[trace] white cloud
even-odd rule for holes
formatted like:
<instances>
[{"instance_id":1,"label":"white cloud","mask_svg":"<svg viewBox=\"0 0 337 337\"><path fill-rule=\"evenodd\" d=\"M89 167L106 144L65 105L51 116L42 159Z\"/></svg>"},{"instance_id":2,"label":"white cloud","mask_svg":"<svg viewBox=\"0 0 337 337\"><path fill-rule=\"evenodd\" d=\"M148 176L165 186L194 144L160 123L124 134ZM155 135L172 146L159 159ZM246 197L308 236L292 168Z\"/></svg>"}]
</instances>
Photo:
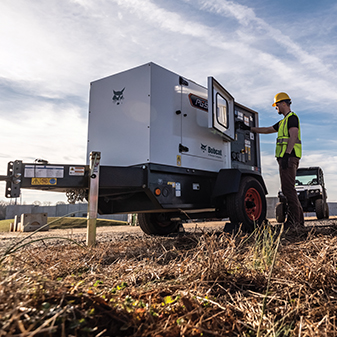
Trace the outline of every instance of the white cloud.
<instances>
[{"instance_id":1,"label":"white cloud","mask_svg":"<svg viewBox=\"0 0 337 337\"><path fill-rule=\"evenodd\" d=\"M295 42L288 36L282 33L282 31L271 26L262 19L257 17L253 9L235 2L226 0L205 0L199 1L202 5L201 9L206 9L226 17L231 16L235 17L241 26L249 28L250 32L245 31L245 37L251 35L255 37L259 35L255 33L263 34L265 38L267 36L281 46L285 47L287 52L297 59L303 64L310 65L313 69L327 73L330 69L327 68L325 64L321 62L321 60L313 55L311 55Z\"/></svg>"},{"instance_id":2,"label":"white cloud","mask_svg":"<svg viewBox=\"0 0 337 337\"><path fill-rule=\"evenodd\" d=\"M336 83L337 73L334 67L325 59L321 60L322 54L318 56L311 54L295 41L257 16L253 9L231 1L217 0L202 0L195 3L200 3L201 8L225 17L233 17L237 20L239 24L237 28L238 36L244 45L238 48L238 52L246 54L245 65L249 64L258 69L253 83L260 83L270 75L275 79L268 79L269 89L265 88L265 94L270 96L277 91L283 91L287 90L296 92L300 98L316 102L318 88L321 101L327 100L336 103L337 99L336 91L337 89ZM267 47L271 44L278 45L275 53ZM263 102L257 101L253 98L258 96L254 93L254 97L249 97L254 104L259 104ZM262 38L264 42L263 45L256 43ZM259 85L260 97L263 97L261 90Z\"/></svg>"},{"instance_id":3,"label":"white cloud","mask_svg":"<svg viewBox=\"0 0 337 337\"><path fill-rule=\"evenodd\" d=\"M6 145L1 148L0 153L0 165L2 174L5 174L7 170L7 162L14 160L21 160L26 163L31 163L38 158L47 159L50 163L63 164L86 164L87 123L86 119L82 117L82 113L77 106L73 106L69 104L60 108L56 105L46 102L41 102L21 111L20 116L15 118L0 115L0 124L2 127L1 138L1 142ZM66 196L62 193L58 193L27 190L22 190L23 200L27 203L31 203L37 200L48 201L55 203L58 201L66 201ZM0 183L0 192L5 190L5 182ZM0 195L0 200L4 198Z\"/></svg>"},{"instance_id":4,"label":"white cloud","mask_svg":"<svg viewBox=\"0 0 337 337\"><path fill-rule=\"evenodd\" d=\"M11 119L0 117L0 121L2 128L1 140L8 146L2 148L0 154L2 166L4 165L4 158L14 159L18 159L31 162L37 158L47 159L51 162L72 163L84 163L86 158L86 120L81 117L81 113L76 106L70 106L58 111L57 106L47 103L43 103L38 106L32 106L30 110L21 111L21 115L19 119Z\"/></svg>"},{"instance_id":5,"label":"white cloud","mask_svg":"<svg viewBox=\"0 0 337 337\"><path fill-rule=\"evenodd\" d=\"M8 51L1 60L10 65L14 54L17 58L16 63L20 65L19 69L4 66L5 71L2 76L18 79L34 80L34 85L54 96L58 91L83 95L90 80L152 60L174 65L174 70L186 76L196 73L195 68L199 70L193 80L204 82L206 77L211 74L224 78L237 91L241 102L255 106L265 104L266 100L285 87L304 99L315 100L316 87L321 88L320 97L324 100L337 100L335 79L337 75L326 62L310 54L290 38L268 24L256 15L253 9L231 1L206 1L190 2L191 9L199 4L199 20L185 12L176 12L159 7L155 1L145 0L116 0L109 2L84 1L39 3L39 6L27 6L23 1L19 2L24 10L18 11L10 6L5 7L4 17L22 23L26 37L22 35L22 28L4 21L9 28L4 50ZM219 21L223 15L226 19L233 19L238 22L229 28L223 19L222 26L211 27L206 20L202 20L202 14L208 11L212 18ZM267 46L273 42L283 54L275 54ZM329 74L329 82L321 76ZM300 61L301 67L295 66ZM258 43L262 38L263 44ZM57 73L58 80L54 81Z\"/></svg>"},{"instance_id":6,"label":"white cloud","mask_svg":"<svg viewBox=\"0 0 337 337\"><path fill-rule=\"evenodd\" d=\"M314 152L304 157L301 161L301 167L312 166L317 166L321 167L324 173L325 179L325 183L328 193L328 201L337 201L337 182L336 175L337 159L337 155L333 153L328 154L324 153L316 153Z\"/></svg>"}]
</instances>

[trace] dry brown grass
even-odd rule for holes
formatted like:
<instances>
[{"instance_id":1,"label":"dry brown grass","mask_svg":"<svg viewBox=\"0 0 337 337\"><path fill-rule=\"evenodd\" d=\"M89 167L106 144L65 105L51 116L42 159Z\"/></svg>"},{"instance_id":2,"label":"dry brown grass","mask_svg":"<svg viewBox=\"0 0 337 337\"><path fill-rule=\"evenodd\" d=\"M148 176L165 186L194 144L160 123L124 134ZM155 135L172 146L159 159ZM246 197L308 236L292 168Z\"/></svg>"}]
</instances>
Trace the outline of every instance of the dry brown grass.
<instances>
[{"instance_id":1,"label":"dry brown grass","mask_svg":"<svg viewBox=\"0 0 337 337\"><path fill-rule=\"evenodd\" d=\"M1 266L0 293L0 336L154 336L159 337L182 336L256 336L260 322L263 301L266 295L266 307L260 328L261 336L336 336L337 290L337 237L335 228L307 230L300 233L290 232L282 235L275 264L271 270L279 231L267 226L249 236L239 233L235 235L213 232L188 234L175 237L151 237L143 236L102 243L91 249L65 242L61 245L29 245L17 252L6 257ZM268 294L266 294L268 279L272 271Z\"/></svg>"}]
</instances>

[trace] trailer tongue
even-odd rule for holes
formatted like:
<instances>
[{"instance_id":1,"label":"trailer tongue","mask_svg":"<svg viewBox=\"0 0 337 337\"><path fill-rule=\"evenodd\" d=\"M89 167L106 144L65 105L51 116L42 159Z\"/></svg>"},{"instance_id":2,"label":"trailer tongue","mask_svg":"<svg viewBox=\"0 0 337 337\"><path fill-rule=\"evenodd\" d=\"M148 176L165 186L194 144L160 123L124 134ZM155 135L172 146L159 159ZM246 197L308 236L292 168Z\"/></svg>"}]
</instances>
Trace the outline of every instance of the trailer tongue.
<instances>
[{"instance_id":1,"label":"trailer tongue","mask_svg":"<svg viewBox=\"0 0 337 337\"><path fill-rule=\"evenodd\" d=\"M17 160L8 164L7 176L1 176L0 180L7 180L6 197L13 198L19 197L21 188L66 192L70 202L88 199L90 179L99 179L98 200L98 210L99 214L138 213L140 226L145 233L163 235L176 231L180 222L185 219L216 218L221 219L229 217L232 223L243 225L247 231L262 223L266 215L266 189L261 173L259 140L258 136L246 130L245 126L258 126L258 113L235 102L233 97L213 78L208 77L208 89L153 63L148 64L92 82L90 91L87 165L67 165L43 163L24 163ZM97 151L101 154L98 177L89 167L89 154Z\"/></svg>"}]
</instances>

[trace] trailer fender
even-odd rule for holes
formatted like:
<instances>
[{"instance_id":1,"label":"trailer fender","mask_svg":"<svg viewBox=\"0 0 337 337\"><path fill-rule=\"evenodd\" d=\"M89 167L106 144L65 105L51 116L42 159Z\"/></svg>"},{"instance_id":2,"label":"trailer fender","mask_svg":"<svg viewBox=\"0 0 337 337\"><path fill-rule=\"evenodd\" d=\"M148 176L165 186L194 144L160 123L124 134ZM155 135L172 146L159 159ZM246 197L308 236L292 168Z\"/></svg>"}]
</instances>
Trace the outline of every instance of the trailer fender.
<instances>
[{"instance_id":1,"label":"trailer fender","mask_svg":"<svg viewBox=\"0 0 337 337\"><path fill-rule=\"evenodd\" d=\"M264 181L262 177L259 172L250 171L246 170L232 169L223 169L219 171L217 176L212 195L213 198L221 197L222 196L233 193L237 193L239 190L241 180L243 176L252 176L257 179L263 188L265 194L268 194Z\"/></svg>"}]
</instances>

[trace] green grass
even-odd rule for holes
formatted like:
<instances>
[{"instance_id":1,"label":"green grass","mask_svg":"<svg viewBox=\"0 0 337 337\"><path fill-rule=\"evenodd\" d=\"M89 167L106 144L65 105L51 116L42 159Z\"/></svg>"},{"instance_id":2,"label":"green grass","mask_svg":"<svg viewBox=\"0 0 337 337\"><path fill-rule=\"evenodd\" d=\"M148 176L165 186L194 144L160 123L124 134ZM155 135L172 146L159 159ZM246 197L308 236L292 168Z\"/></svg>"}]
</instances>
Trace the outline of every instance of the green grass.
<instances>
[{"instance_id":1,"label":"green grass","mask_svg":"<svg viewBox=\"0 0 337 337\"><path fill-rule=\"evenodd\" d=\"M6 220L1 220L0 223L0 232L7 232L9 231L10 223L15 221L12 219L8 219Z\"/></svg>"},{"instance_id":2,"label":"green grass","mask_svg":"<svg viewBox=\"0 0 337 337\"><path fill-rule=\"evenodd\" d=\"M59 218L59 220L50 225L50 229L61 229L82 228L86 228L87 224L87 218L69 217L65 217L63 218ZM114 226L127 225L127 222L117 220L97 219L96 227L109 226ZM10 227L10 223L15 221L12 219L5 220L0 220L0 232L8 232ZM56 217L48 217L48 223L58 218Z\"/></svg>"}]
</instances>

